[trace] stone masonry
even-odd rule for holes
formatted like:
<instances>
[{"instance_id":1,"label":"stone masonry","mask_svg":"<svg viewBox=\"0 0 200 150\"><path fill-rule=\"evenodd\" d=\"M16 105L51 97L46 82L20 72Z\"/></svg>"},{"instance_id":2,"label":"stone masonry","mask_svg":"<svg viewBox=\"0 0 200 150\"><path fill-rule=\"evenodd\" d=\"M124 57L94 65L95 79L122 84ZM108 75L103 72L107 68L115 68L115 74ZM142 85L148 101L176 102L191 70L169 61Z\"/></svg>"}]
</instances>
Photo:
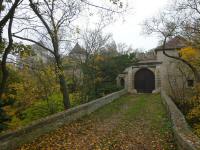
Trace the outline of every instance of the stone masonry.
<instances>
[{"instance_id":1,"label":"stone masonry","mask_svg":"<svg viewBox=\"0 0 200 150\"><path fill-rule=\"evenodd\" d=\"M179 69L178 66L182 65L182 68L185 68L189 70L186 65L182 63L180 65L180 61L173 59L168 57L163 54L163 51L161 46L159 46L152 51L147 53L139 54L137 55L139 60L138 62L124 70L123 74L120 74L117 78L117 86L121 86L119 81L123 79L125 83L125 88L131 93L138 93L137 89L135 87L136 80L137 80L135 76L137 72L144 68L149 70L150 71L154 74L154 82L155 82L153 86L155 87L152 92L155 93L160 92L161 89L163 89L167 92L169 90L169 86L173 86L174 82L176 82L171 79L171 83L169 83L169 78L173 77L179 85L177 86L182 86L183 84L187 84L187 81L183 81L183 75L181 74ZM180 52L178 52L181 48L185 47L185 40L178 36L177 37L170 39L166 44L166 50L165 48L166 53L172 56L178 56ZM144 84L148 84L148 82ZM191 74L190 77L192 76Z\"/></svg>"}]
</instances>

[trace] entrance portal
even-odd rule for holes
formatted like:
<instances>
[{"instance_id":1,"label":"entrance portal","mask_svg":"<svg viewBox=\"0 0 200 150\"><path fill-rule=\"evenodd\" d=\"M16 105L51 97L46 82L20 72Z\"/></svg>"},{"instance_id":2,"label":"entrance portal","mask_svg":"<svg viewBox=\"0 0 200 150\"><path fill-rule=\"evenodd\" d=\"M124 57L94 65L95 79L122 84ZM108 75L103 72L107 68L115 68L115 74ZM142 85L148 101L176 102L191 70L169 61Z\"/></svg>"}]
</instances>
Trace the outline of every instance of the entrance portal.
<instances>
[{"instance_id":1,"label":"entrance portal","mask_svg":"<svg viewBox=\"0 0 200 150\"><path fill-rule=\"evenodd\" d=\"M135 81L134 79L135 83L134 81L135 89L136 89L138 93L152 93L152 92L155 88L155 76L153 72L148 69L144 68L136 72L135 77Z\"/></svg>"}]
</instances>

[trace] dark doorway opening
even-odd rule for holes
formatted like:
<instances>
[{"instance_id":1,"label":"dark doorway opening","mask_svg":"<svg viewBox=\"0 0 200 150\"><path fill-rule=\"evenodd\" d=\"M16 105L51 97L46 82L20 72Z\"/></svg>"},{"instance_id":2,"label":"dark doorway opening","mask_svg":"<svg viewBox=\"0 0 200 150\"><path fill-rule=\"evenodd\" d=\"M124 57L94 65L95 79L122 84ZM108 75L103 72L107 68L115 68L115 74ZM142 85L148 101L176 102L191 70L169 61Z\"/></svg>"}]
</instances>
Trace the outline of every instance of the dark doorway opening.
<instances>
[{"instance_id":1,"label":"dark doorway opening","mask_svg":"<svg viewBox=\"0 0 200 150\"><path fill-rule=\"evenodd\" d=\"M152 93L152 92L155 88L155 76L153 72L148 69L144 68L136 72L135 77L135 81L134 79L135 83L134 82L135 86L135 90L136 89L138 93Z\"/></svg>"},{"instance_id":2,"label":"dark doorway opening","mask_svg":"<svg viewBox=\"0 0 200 150\"><path fill-rule=\"evenodd\" d=\"M123 78L121 78L120 81L120 86L124 88L125 84L125 82Z\"/></svg>"}]
</instances>

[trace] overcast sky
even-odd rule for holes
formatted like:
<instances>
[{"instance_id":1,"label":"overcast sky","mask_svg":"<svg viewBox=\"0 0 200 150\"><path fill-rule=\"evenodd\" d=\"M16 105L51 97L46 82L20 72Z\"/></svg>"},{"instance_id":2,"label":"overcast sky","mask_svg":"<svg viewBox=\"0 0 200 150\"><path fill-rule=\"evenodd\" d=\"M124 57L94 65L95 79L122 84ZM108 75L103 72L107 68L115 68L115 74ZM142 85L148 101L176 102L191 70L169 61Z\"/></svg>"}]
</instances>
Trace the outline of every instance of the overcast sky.
<instances>
[{"instance_id":1,"label":"overcast sky","mask_svg":"<svg viewBox=\"0 0 200 150\"><path fill-rule=\"evenodd\" d=\"M133 48L137 48L145 50L145 51L153 48L157 46L159 40L157 37L153 36L149 36L142 34L142 27L141 25L145 19L157 14L163 8L169 3L169 0L129 0L129 6L133 8L128 16L125 17L125 22L119 21L111 25L110 26L107 30L112 33L115 41L118 42L122 42L132 46Z\"/></svg>"},{"instance_id":2,"label":"overcast sky","mask_svg":"<svg viewBox=\"0 0 200 150\"><path fill-rule=\"evenodd\" d=\"M140 49L146 51L156 47L158 44L159 39L155 36L149 36L142 34L142 25L141 25L145 19L149 18L158 13L172 0L128 0L129 2L129 8L133 8L129 11L128 15L124 16L125 21L122 21L122 19L117 19L118 21L108 26L106 30L105 31L113 34L113 36L114 40L118 43L124 43L128 45L128 46L132 46L135 49ZM78 21L79 28L83 28L84 24L80 26L79 23L83 21L78 20ZM93 0L91 0L94 4L98 4L99 1ZM89 20L86 18L81 18L84 19Z\"/></svg>"}]
</instances>

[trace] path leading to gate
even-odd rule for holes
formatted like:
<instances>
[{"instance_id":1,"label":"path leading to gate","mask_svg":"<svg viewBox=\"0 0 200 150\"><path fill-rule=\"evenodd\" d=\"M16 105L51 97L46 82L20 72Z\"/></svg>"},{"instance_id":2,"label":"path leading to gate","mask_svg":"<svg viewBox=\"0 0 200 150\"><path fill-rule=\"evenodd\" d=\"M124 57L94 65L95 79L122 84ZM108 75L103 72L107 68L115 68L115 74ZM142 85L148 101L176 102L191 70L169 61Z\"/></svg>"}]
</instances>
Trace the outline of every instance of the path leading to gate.
<instances>
[{"instance_id":1,"label":"path leading to gate","mask_svg":"<svg viewBox=\"0 0 200 150\"><path fill-rule=\"evenodd\" d=\"M57 129L57 130L48 134L42 136L31 143L23 146L19 149L25 149L29 150L34 149L62 150L64 149L69 150L173 150L175 149L172 136L171 125L167 116L164 108L161 102L160 95L148 94L143 94L139 95L127 95L122 97L93 113L92 114L70 124Z\"/></svg>"}]
</instances>

